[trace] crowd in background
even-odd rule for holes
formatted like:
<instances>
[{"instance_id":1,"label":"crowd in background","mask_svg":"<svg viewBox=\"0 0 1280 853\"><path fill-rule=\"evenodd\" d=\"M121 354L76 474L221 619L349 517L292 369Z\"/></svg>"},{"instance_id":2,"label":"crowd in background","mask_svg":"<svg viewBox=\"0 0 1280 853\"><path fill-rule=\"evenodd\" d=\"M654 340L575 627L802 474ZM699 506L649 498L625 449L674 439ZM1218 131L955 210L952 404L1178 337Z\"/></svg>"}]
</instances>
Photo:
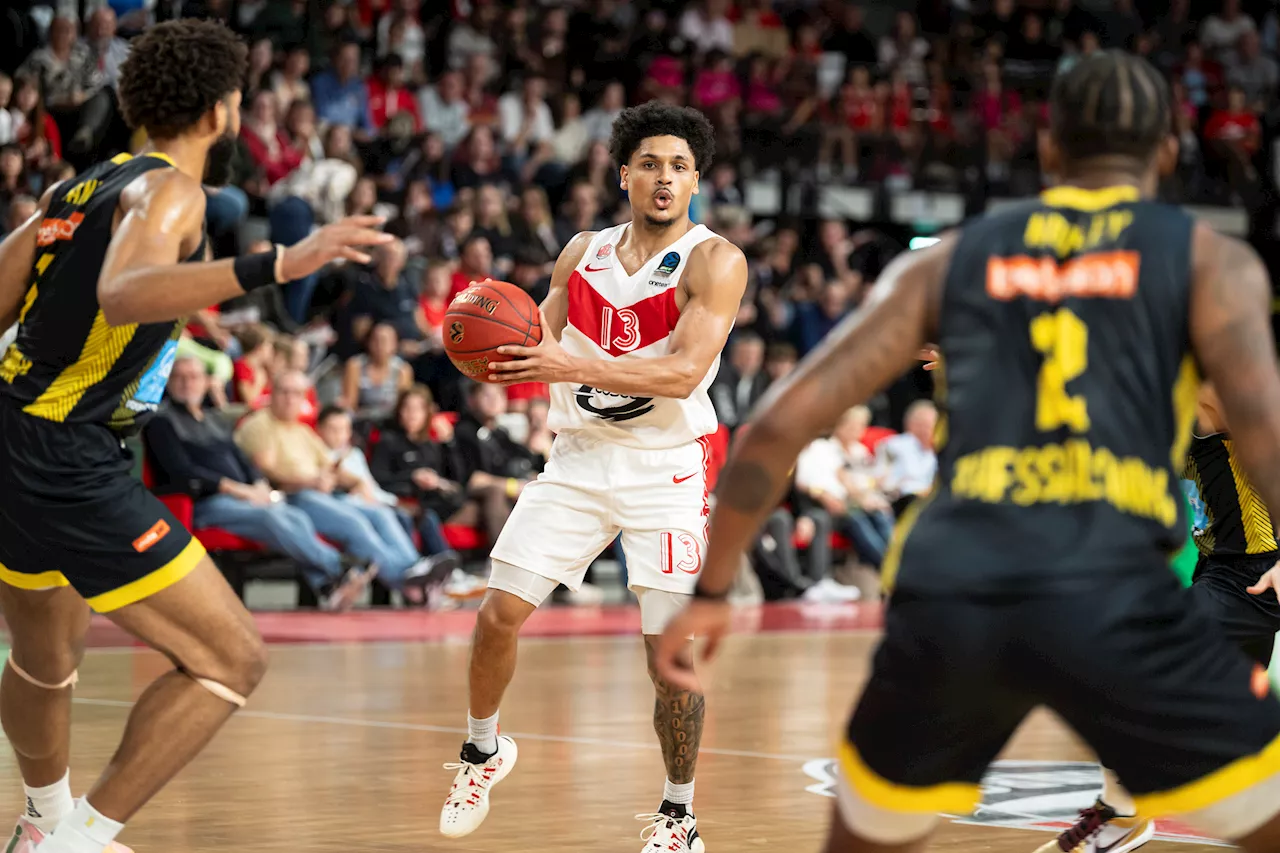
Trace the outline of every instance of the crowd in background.
<instances>
[{"instance_id":1,"label":"crowd in background","mask_svg":"<svg viewBox=\"0 0 1280 853\"><path fill-rule=\"evenodd\" d=\"M833 184L1023 196L1042 186L1035 145L1053 75L1101 48L1142 52L1170 78L1183 154L1166 190L1172 200L1265 206L1276 91L1280 13L1268 2L1103 0L1088 9L1073 0L927 0L891 13L843 0L738 1L376 0L84 0L10 5L0 27L0 231L31 216L41 190L114 151L136 150L144 141L121 121L114 88L132 36L159 20L181 16L216 17L243 34L250 47L238 157L232 185L208 189L208 233L219 257L298 241L315 227L350 213L381 213L397 238L367 267L339 266L192 316L165 412L147 432L154 487L192 496L197 524L226 528L292 557L323 605L346 607L370 565L410 602L425 599L415 579L461 564L495 535L521 490L540 471L550 444L545 386L469 386L443 355L440 329L449 300L472 281L490 277L511 281L541 299L560 248L576 233L628 220L630 213L607 147L612 121L625 106L654 98L700 107L716 126L716 161L704 174L692 215L744 249L750 262L750 282L712 397L725 430L735 429L762 395L858 304L890 258L905 247L887 231L836 219L809 221L754 216L744 204L745 180L778 175L803 187ZM849 600L851 579L838 563L878 567L895 514L933 480L932 411L927 375L916 371L804 452L792 493L771 520L752 557L767 596ZM455 595L470 595L478 584L459 568L450 579ZM475 531L477 541L460 544L458 528ZM599 600L589 587L576 600Z\"/></svg>"}]
</instances>

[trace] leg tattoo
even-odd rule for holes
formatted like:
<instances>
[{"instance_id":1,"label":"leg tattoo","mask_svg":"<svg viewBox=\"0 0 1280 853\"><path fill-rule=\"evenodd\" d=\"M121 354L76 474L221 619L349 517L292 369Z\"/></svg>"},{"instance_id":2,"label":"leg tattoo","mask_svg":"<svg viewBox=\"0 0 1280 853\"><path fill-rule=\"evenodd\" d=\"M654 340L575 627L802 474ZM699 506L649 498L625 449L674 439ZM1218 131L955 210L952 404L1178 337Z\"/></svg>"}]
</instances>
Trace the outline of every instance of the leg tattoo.
<instances>
[{"instance_id":1,"label":"leg tattoo","mask_svg":"<svg viewBox=\"0 0 1280 853\"><path fill-rule=\"evenodd\" d=\"M655 687L654 727L662 750L668 779L675 784L684 784L693 781L704 724L705 710L705 696L701 693L674 688L659 677L653 665L653 649L646 639L649 662L649 673Z\"/></svg>"}]
</instances>

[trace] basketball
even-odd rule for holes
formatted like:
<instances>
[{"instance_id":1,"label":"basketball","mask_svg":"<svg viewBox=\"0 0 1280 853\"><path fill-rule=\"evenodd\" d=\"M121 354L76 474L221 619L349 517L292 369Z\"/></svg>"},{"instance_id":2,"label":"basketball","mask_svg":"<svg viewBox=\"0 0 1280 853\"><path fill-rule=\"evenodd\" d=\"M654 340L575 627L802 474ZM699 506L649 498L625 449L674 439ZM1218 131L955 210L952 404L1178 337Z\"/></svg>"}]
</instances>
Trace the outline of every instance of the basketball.
<instances>
[{"instance_id":1,"label":"basketball","mask_svg":"<svg viewBox=\"0 0 1280 853\"><path fill-rule=\"evenodd\" d=\"M508 361L512 358L497 353L498 347L510 345L532 347L540 343L542 337L538 305L528 293L512 283L489 280L473 284L454 298L445 315L443 326L444 347L452 363L467 377L481 381L488 381L490 362Z\"/></svg>"}]
</instances>

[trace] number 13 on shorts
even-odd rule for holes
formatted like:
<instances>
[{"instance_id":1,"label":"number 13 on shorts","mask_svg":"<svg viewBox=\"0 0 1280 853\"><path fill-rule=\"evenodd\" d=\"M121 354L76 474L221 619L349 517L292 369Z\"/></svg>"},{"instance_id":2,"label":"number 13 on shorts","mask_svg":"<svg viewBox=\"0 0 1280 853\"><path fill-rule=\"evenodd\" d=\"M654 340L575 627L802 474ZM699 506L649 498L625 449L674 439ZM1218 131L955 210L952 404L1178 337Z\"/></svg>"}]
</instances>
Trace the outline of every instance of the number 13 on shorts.
<instances>
[{"instance_id":1,"label":"number 13 on shorts","mask_svg":"<svg viewBox=\"0 0 1280 853\"><path fill-rule=\"evenodd\" d=\"M689 574L697 574L701 568L702 551L700 542L696 537L685 531L663 531L659 533L660 547L660 567L663 574L674 574L678 571Z\"/></svg>"}]
</instances>

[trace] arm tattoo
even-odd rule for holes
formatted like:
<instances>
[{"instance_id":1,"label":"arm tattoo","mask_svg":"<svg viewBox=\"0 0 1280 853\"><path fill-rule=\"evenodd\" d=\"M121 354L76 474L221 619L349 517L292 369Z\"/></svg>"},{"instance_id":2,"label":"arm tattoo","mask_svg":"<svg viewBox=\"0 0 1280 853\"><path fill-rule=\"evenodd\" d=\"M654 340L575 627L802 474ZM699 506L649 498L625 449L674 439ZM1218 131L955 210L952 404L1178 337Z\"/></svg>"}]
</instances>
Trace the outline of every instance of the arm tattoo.
<instances>
[{"instance_id":1,"label":"arm tattoo","mask_svg":"<svg viewBox=\"0 0 1280 853\"><path fill-rule=\"evenodd\" d=\"M769 471L760 463L747 459L729 463L724 469L716 490L717 499L725 506L741 512L753 512L770 505L776 490L774 480Z\"/></svg>"},{"instance_id":2,"label":"arm tattoo","mask_svg":"<svg viewBox=\"0 0 1280 853\"><path fill-rule=\"evenodd\" d=\"M700 693L676 689L660 678L652 667L652 653L650 653L650 673L655 689L654 726L662 752L668 779L674 784L684 784L693 781L704 724L705 712L705 696Z\"/></svg>"}]
</instances>

